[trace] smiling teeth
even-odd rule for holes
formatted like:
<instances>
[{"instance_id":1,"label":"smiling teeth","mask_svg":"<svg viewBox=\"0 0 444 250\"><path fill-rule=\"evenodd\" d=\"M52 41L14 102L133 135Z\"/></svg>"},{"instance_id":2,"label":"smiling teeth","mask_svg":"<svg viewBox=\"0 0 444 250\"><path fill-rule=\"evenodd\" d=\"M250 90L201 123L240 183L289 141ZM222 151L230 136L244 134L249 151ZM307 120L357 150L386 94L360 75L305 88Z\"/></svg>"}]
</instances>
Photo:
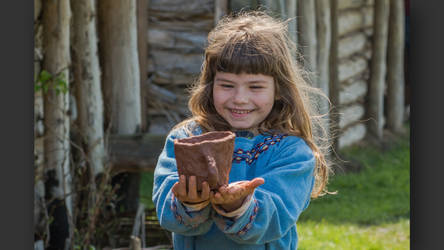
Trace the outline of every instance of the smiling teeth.
<instances>
[{"instance_id":1,"label":"smiling teeth","mask_svg":"<svg viewBox=\"0 0 444 250\"><path fill-rule=\"evenodd\" d=\"M251 112L252 111L244 110L230 110L234 113L241 114L246 114Z\"/></svg>"}]
</instances>

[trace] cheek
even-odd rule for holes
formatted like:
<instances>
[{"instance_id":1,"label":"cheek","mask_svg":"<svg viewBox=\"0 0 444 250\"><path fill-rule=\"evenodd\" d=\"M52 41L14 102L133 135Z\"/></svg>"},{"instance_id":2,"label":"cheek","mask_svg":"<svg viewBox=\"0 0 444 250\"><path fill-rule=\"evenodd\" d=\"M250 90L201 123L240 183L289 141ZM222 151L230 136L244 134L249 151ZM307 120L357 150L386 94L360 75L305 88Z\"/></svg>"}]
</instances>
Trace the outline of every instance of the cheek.
<instances>
[{"instance_id":1,"label":"cheek","mask_svg":"<svg viewBox=\"0 0 444 250\"><path fill-rule=\"evenodd\" d=\"M220 91L214 91L213 89L213 103L217 111L221 111L219 110L221 109L224 102L224 98L222 94L221 95Z\"/></svg>"}]
</instances>

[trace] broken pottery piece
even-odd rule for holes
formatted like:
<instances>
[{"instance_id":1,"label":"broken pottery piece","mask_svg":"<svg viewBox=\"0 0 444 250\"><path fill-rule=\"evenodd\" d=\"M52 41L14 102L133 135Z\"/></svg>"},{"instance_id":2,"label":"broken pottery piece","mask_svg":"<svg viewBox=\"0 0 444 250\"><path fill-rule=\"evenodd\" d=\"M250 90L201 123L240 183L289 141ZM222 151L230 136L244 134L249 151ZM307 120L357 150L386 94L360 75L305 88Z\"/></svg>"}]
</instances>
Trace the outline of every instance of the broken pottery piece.
<instances>
[{"instance_id":1,"label":"broken pottery piece","mask_svg":"<svg viewBox=\"0 0 444 250\"><path fill-rule=\"evenodd\" d=\"M205 181L209 182L210 189L217 189L221 186L228 185L229 175L231 168L234 145L235 133L228 131L214 131L191 137L174 140L174 148L179 176L180 175L191 176L196 176L197 186L198 191L202 191L202 182Z\"/></svg>"}]
</instances>

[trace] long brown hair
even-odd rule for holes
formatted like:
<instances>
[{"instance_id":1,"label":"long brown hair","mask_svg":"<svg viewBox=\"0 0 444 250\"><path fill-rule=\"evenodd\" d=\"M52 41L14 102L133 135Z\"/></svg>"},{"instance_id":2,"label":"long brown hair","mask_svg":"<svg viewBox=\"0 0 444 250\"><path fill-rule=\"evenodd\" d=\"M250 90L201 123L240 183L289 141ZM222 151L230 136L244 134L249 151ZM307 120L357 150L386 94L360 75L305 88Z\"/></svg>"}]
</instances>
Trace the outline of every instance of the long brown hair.
<instances>
[{"instance_id":1,"label":"long brown hair","mask_svg":"<svg viewBox=\"0 0 444 250\"><path fill-rule=\"evenodd\" d=\"M319 117L312 108L310 98L314 92L318 94L323 92L309 86L303 76L306 72L296 64L295 56L296 50L287 33L287 22L274 19L263 12L255 11L239 13L235 16L224 17L208 35L208 44L205 50L205 56L200 75L198 79L191 88L191 95L188 105L193 117L181 122L176 127L184 126L192 121L197 122L204 131L229 130L231 126L216 112L213 102L213 81L217 71L239 74L240 73L269 75L273 77L275 82L275 100L272 110L265 120L259 124L259 132L265 132L274 130L301 137L313 151L316 160L315 179L315 186L312 193L312 197L316 197L325 193L329 172L329 166L324 156L329 146L321 146L322 141L328 141L326 137L329 133L324 133L323 140L318 140L314 138L313 132L325 131L323 123L319 121Z\"/></svg>"}]
</instances>

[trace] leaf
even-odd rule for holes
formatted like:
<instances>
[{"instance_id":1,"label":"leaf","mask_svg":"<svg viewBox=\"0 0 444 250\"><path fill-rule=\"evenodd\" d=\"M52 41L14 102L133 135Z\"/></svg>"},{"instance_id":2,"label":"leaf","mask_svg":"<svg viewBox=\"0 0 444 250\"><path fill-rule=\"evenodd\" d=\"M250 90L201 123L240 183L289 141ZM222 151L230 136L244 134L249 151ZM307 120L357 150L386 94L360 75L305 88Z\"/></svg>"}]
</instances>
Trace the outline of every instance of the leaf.
<instances>
[{"instance_id":1,"label":"leaf","mask_svg":"<svg viewBox=\"0 0 444 250\"><path fill-rule=\"evenodd\" d=\"M45 94L48 92L49 84L43 84L42 87Z\"/></svg>"},{"instance_id":2,"label":"leaf","mask_svg":"<svg viewBox=\"0 0 444 250\"><path fill-rule=\"evenodd\" d=\"M42 89L42 85L40 84L36 84L35 86L35 90L34 88L35 92L42 90L40 89Z\"/></svg>"},{"instance_id":3,"label":"leaf","mask_svg":"<svg viewBox=\"0 0 444 250\"><path fill-rule=\"evenodd\" d=\"M40 73L38 82L42 82L40 83L44 84L52 78L52 76L48 71L44 70L43 69Z\"/></svg>"}]
</instances>

